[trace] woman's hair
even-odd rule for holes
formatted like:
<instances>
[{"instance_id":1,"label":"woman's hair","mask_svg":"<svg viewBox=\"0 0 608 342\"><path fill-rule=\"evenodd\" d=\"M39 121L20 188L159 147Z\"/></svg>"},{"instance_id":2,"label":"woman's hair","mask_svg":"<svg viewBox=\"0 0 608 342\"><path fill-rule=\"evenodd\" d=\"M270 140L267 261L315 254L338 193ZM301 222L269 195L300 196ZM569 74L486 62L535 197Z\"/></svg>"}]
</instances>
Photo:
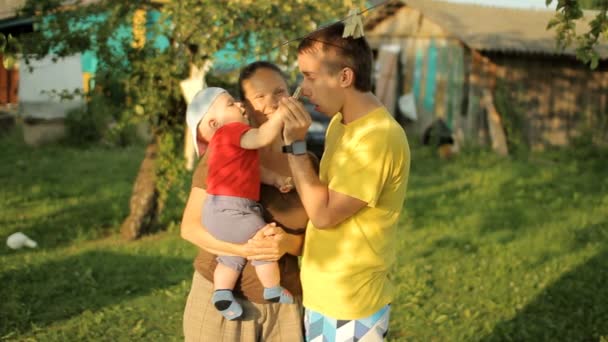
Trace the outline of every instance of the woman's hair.
<instances>
[{"instance_id":1,"label":"woman's hair","mask_svg":"<svg viewBox=\"0 0 608 342\"><path fill-rule=\"evenodd\" d=\"M243 86L243 82L251 78L256 71L260 69L269 69L276 72L287 82L287 80L285 76L278 66L270 62L266 61L257 61L252 63L251 63L244 67L240 72L238 82L238 86L239 96L240 100L245 100L245 94Z\"/></svg>"}]
</instances>

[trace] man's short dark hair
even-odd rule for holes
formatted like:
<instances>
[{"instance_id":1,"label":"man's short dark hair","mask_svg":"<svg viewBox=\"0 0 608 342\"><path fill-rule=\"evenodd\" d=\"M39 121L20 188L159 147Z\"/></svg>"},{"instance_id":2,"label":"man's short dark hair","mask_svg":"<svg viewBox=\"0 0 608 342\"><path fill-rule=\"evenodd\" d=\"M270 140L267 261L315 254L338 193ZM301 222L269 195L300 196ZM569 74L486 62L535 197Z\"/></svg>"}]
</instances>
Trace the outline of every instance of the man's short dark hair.
<instances>
[{"instance_id":1,"label":"man's short dark hair","mask_svg":"<svg viewBox=\"0 0 608 342\"><path fill-rule=\"evenodd\" d=\"M364 37L358 38L349 37L343 38L344 25L341 21L327 27L312 33L305 37L300 43L298 47L298 53L307 52L315 49L317 43L321 43L323 51L334 51L338 57L339 61L334 61L328 60L324 62L331 72L338 71L345 67L352 69L355 75L354 88L365 93L372 90L372 61L373 57L371 49L369 45Z\"/></svg>"},{"instance_id":2,"label":"man's short dark hair","mask_svg":"<svg viewBox=\"0 0 608 342\"><path fill-rule=\"evenodd\" d=\"M240 100L245 100L245 92L243 86L243 82L249 79L254 75L257 70L262 69L268 69L274 71L282 77L286 81L286 77L279 67L273 63L266 61L256 61L245 66L240 72L238 82L238 86L239 96Z\"/></svg>"}]
</instances>

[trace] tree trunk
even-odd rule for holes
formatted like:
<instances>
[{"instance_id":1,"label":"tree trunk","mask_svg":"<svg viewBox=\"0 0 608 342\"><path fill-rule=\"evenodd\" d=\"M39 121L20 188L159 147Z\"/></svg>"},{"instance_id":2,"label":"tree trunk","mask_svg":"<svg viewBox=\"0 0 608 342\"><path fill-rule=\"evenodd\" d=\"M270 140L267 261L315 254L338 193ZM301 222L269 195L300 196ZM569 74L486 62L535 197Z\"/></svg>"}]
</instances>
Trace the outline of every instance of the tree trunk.
<instances>
[{"instance_id":1,"label":"tree trunk","mask_svg":"<svg viewBox=\"0 0 608 342\"><path fill-rule=\"evenodd\" d=\"M190 104L197 92L207 87L205 77L206 73L211 68L212 62L208 58L200 68L191 63L190 66L190 77L180 82L180 88L186 104ZM186 124L184 135L184 155L186 162L186 169L190 171L193 169L196 159L193 139L190 131Z\"/></svg>"},{"instance_id":2,"label":"tree trunk","mask_svg":"<svg viewBox=\"0 0 608 342\"><path fill-rule=\"evenodd\" d=\"M147 148L134 185L132 195L130 201L130 214L123 223L121 227L121 234L125 240L134 240L139 238L144 234L151 231L156 221L156 211L158 194L156 190L156 185L155 164L157 153L157 144L151 143Z\"/></svg>"}]
</instances>

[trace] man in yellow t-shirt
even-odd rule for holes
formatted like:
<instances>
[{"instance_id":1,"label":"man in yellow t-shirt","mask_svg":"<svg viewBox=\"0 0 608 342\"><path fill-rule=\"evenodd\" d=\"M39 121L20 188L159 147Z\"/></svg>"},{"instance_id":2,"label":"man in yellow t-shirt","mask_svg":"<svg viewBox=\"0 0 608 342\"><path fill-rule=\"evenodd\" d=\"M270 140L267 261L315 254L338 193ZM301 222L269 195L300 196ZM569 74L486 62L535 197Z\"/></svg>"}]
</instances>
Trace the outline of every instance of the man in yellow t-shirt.
<instances>
[{"instance_id":1,"label":"man in yellow t-shirt","mask_svg":"<svg viewBox=\"0 0 608 342\"><path fill-rule=\"evenodd\" d=\"M285 148L296 187L310 220L307 228L302 261L301 276L304 295L306 337L308 341L383 340L388 329L390 304L394 296L394 290L388 275L395 260L396 246L396 224L404 203L410 164L410 152L405 132L371 91L372 52L364 38L342 38L344 24L338 23L305 37L298 47L298 65L303 76L302 92L315 106L317 110L332 117L326 136L326 145L318 177L304 152L305 148L304 139L311 119L302 104L291 98L282 100L281 105L289 109L284 130Z\"/></svg>"}]
</instances>

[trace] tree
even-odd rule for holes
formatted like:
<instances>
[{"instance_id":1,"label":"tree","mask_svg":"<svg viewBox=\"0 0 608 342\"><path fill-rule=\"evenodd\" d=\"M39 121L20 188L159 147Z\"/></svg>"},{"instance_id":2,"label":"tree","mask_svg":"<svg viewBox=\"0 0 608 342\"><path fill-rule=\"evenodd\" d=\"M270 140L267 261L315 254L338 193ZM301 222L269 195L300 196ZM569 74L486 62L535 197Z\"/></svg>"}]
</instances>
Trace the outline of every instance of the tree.
<instances>
[{"instance_id":1,"label":"tree","mask_svg":"<svg viewBox=\"0 0 608 342\"><path fill-rule=\"evenodd\" d=\"M81 0L67 8L62 0L27 0L21 14L35 17L35 32L24 37L25 56L39 58L51 53L59 57L90 51L95 53L101 61L95 76L96 87L123 109L122 118L127 121L146 120L150 125L155 140L147 150L133 194L147 192L145 207L152 210L147 217L139 218L138 223L154 222L155 214L161 211L173 182L183 175L180 148L183 136L185 104L180 93L179 82L187 77L192 66L201 67L212 58L217 51L230 44L243 56L250 55L290 65L294 60L296 43L278 47L281 43L304 35L317 27L318 23L325 23L347 15L345 4L351 1L337 0L322 1L314 0L287 1L255 0L103 0L85 3ZM136 228L125 236L134 239L141 235L143 229ZM146 32L134 39L133 34L125 33L124 28L132 28L133 32ZM133 197L132 206L142 200Z\"/></svg>"},{"instance_id":2,"label":"tree","mask_svg":"<svg viewBox=\"0 0 608 342\"><path fill-rule=\"evenodd\" d=\"M579 0L579 4L582 9L598 9L600 8L601 0Z\"/></svg>"},{"instance_id":3,"label":"tree","mask_svg":"<svg viewBox=\"0 0 608 342\"><path fill-rule=\"evenodd\" d=\"M601 39L608 39L608 0L557 0L556 16L548 23L548 30L553 28L557 31L558 46L562 49L576 42L576 55L578 59L589 65L593 69L597 68L599 61L599 55L595 49ZM583 8L593 8L598 10L598 12L589 24L589 30L577 36L575 29L575 22L583 18ZM548 6L555 0L546 0Z\"/></svg>"},{"instance_id":4,"label":"tree","mask_svg":"<svg viewBox=\"0 0 608 342\"><path fill-rule=\"evenodd\" d=\"M18 40L9 34L8 37L1 33L0 34L0 53L3 58L3 66L7 69L11 69L15 66L17 55L21 50L21 47Z\"/></svg>"}]
</instances>

